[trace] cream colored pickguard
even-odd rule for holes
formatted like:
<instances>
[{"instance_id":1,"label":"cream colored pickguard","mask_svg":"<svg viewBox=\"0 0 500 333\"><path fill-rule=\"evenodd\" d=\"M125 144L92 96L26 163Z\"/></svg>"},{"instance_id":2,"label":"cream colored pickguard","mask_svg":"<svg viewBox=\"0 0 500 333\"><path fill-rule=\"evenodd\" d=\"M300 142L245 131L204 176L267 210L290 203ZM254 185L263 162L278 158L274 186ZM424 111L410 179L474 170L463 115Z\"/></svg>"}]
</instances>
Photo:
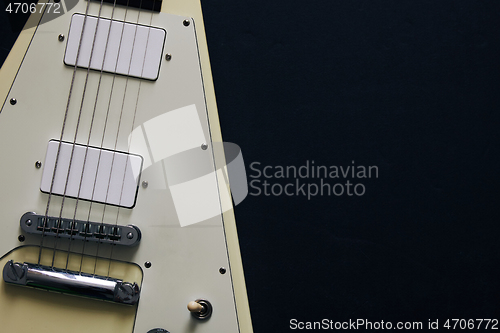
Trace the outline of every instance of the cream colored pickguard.
<instances>
[{"instance_id":1,"label":"cream colored pickguard","mask_svg":"<svg viewBox=\"0 0 500 333\"><path fill-rule=\"evenodd\" d=\"M252 332L234 219L230 199L226 194L220 197L223 214L186 227L180 226L170 192L164 178L152 169L143 171L142 180L148 180L148 188L140 188L135 209L106 208L106 220L112 220L118 213L120 225L134 224L142 229L142 241L136 248L114 248L110 276L140 283L142 288L140 301L136 308L4 284L2 279L0 290L0 314L2 331L33 332L146 332L156 327L173 332ZM59 18L23 32L0 72L0 95L4 103L0 118L0 154L2 161L0 180L3 191L1 203L3 231L0 235L1 268L9 260L32 262L38 255L39 236L27 235L24 242L17 241L20 234L19 219L27 210L43 214L48 196L40 192L41 170L34 167L35 160L43 161L48 141L59 137L73 69L62 63L65 45L56 38L61 33L67 35L71 14L67 13ZM199 1L171 1L165 0L162 7L163 14L154 14L152 26L166 28L168 36L163 52L173 54L172 61L162 63L159 81L140 83L139 113L135 121L131 116L134 108L126 106L121 130L116 124L108 126L104 146L112 146L113 137L119 134L118 149L127 151L130 129L166 112L195 103L209 150L198 152L201 159L209 159L218 171L225 166L223 153L209 142L222 142ZM99 72L91 72L77 142L84 143L90 130L90 115L97 90ZM213 316L204 323L194 319L186 309L187 302L198 298L208 299L214 306ZM86 70L77 70L71 110L77 110L81 99ZM117 77L113 94L126 86L131 97L139 93L139 80ZM99 96L111 96L112 75L103 75ZM70 142L76 130L76 111L68 119L65 139ZM107 258L110 254L110 248L102 245L98 250L90 244L85 252ZM61 197L52 197L50 215L57 215L62 201ZM183 79L199 76L198 87L182 86ZM65 215L70 215L75 206L75 199L65 199ZM223 177L216 177L220 193L227 193L228 187ZM78 214L83 219L90 203L80 201ZM180 24L187 18L193 18L195 23L186 29L197 29L190 33ZM94 204L92 218L98 220L102 212L102 205ZM175 57L187 46L193 59ZM143 11L138 22L148 25L151 15ZM90 4L89 14L97 16L99 2ZM71 11L83 13L87 2L82 1ZM124 19L124 9L116 9L114 19ZM65 255L64 250L55 256L64 267ZM118 117L119 100L116 96L115 106L112 117ZM67 249L68 241L58 241L58 249ZM189 65L200 59L202 82L199 69ZM111 17L111 7L105 7L102 16ZM41 259L50 261L52 252L46 251ZM98 146L99 136L95 134L90 143ZM101 134L103 121L92 130ZM136 99L127 97L127 105L134 105ZM79 246L72 243L72 252L79 252ZM78 255L72 255L70 262L79 262ZM99 259L99 266L106 267L106 259ZM219 267L227 268L227 274L219 274ZM127 20L135 22L136 17L128 13ZM145 261L153 262L151 268L144 268ZM16 106L9 103L10 98L17 98ZM102 97L102 106L108 101ZM192 95L191 88L199 92Z\"/></svg>"}]
</instances>

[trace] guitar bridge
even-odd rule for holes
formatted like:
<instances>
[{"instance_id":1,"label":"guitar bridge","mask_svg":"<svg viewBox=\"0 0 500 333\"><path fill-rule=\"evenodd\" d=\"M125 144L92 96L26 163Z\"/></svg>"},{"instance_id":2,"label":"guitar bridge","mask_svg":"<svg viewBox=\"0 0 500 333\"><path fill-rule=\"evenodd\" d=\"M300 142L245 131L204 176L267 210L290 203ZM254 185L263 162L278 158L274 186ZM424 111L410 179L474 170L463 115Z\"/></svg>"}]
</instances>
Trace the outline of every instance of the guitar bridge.
<instances>
[{"instance_id":1,"label":"guitar bridge","mask_svg":"<svg viewBox=\"0 0 500 333\"><path fill-rule=\"evenodd\" d=\"M3 279L7 283L64 293L74 295L114 302L129 305L134 305L138 302L140 294L140 287L135 283L123 282L122 280L70 271L49 267L27 263L15 263L11 260L6 263L3 269Z\"/></svg>"},{"instance_id":2,"label":"guitar bridge","mask_svg":"<svg viewBox=\"0 0 500 333\"><path fill-rule=\"evenodd\" d=\"M71 238L77 240L83 240L129 246L137 245L141 238L141 234L139 228L135 226L125 226L69 219L52 217L47 217L29 212L21 216L20 225L23 231L32 234L43 234L45 236L55 236L63 238Z\"/></svg>"}]
</instances>

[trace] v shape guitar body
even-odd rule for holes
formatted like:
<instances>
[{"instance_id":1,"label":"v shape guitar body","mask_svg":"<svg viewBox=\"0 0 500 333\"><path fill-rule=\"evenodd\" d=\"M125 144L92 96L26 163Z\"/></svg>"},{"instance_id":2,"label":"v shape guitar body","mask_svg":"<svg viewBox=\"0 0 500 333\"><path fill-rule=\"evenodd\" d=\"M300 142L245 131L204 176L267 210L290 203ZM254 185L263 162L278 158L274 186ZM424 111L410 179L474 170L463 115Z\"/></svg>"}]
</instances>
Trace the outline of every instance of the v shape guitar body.
<instances>
[{"instance_id":1,"label":"v shape guitar body","mask_svg":"<svg viewBox=\"0 0 500 333\"><path fill-rule=\"evenodd\" d=\"M23 31L0 72L0 97L3 104L0 115L1 200L0 267L3 271L0 287L0 327L7 332L169 332L173 333L200 332L215 333L252 332L234 219L225 171L224 152L217 144L222 142L218 120L199 0L164 1L160 13L95 2L82 1L63 15L51 20L46 14L31 15L30 22L35 26Z\"/></svg>"}]
</instances>

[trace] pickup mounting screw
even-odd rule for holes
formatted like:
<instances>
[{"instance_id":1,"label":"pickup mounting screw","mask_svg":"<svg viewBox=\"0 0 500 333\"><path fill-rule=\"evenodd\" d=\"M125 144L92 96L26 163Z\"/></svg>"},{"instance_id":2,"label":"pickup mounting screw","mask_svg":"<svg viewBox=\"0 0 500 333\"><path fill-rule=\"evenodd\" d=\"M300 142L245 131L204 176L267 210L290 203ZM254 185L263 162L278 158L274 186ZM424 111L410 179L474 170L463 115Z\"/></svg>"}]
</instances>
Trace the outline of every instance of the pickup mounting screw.
<instances>
[{"instance_id":1,"label":"pickup mounting screw","mask_svg":"<svg viewBox=\"0 0 500 333\"><path fill-rule=\"evenodd\" d=\"M172 59L172 55L170 54L166 54L165 57L166 60L169 61Z\"/></svg>"},{"instance_id":2,"label":"pickup mounting screw","mask_svg":"<svg viewBox=\"0 0 500 333\"><path fill-rule=\"evenodd\" d=\"M143 181L142 183L142 187L145 188L149 187L148 186L148 182L147 181Z\"/></svg>"},{"instance_id":3,"label":"pickup mounting screw","mask_svg":"<svg viewBox=\"0 0 500 333\"><path fill-rule=\"evenodd\" d=\"M61 42L64 41L65 37L63 34L61 34L58 36L58 40Z\"/></svg>"},{"instance_id":4,"label":"pickup mounting screw","mask_svg":"<svg viewBox=\"0 0 500 333\"><path fill-rule=\"evenodd\" d=\"M35 167L38 169L40 169L42 165L42 162L40 161L36 161L35 163Z\"/></svg>"},{"instance_id":5,"label":"pickup mounting screw","mask_svg":"<svg viewBox=\"0 0 500 333\"><path fill-rule=\"evenodd\" d=\"M146 268L150 268L152 264L150 264L152 263L148 261L147 262L146 261L144 265Z\"/></svg>"},{"instance_id":6,"label":"pickup mounting screw","mask_svg":"<svg viewBox=\"0 0 500 333\"><path fill-rule=\"evenodd\" d=\"M17 99L13 98L10 99L10 104L13 105L15 105L17 103Z\"/></svg>"},{"instance_id":7,"label":"pickup mounting screw","mask_svg":"<svg viewBox=\"0 0 500 333\"><path fill-rule=\"evenodd\" d=\"M33 220L29 219L25 221L25 223L27 226L31 226L32 225L32 221Z\"/></svg>"},{"instance_id":8,"label":"pickup mounting screw","mask_svg":"<svg viewBox=\"0 0 500 333\"><path fill-rule=\"evenodd\" d=\"M203 150L207 150L208 146L208 145L204 143L204 144L201 145L201 149Z\"/></svg>"},{"instance_id":9,"label":"pickup mounting screw","mask_svg":"<svg viewBox=\"0 0 500 333\"><path fill-rule=\"evenodd\" d=\"M225 274L226 272L226 268L222 267L220 267L219 270L220 274Z\"/></svg>"},{"instance_id":10,"label":"pickup mounting screw","mask_svg":"<svg viewBox=\"0 0 500 333\"><path fill-rule=\"evenodd\" d=\"M133 238L133 234L130 232L129 232L126 237L129 239L132 239Z\"/></svg>"},{"instance_id":11,"label":"pickup mounting screw","mask_svg":"<svg viewBox=\"0 0 500 333\"><path fill-rule=\"evenodd\" d=\"M186 19L186 20L183 21L183 25L187 27L188 26L190 25L190 21Z\"/></svg>"}]
</instances>

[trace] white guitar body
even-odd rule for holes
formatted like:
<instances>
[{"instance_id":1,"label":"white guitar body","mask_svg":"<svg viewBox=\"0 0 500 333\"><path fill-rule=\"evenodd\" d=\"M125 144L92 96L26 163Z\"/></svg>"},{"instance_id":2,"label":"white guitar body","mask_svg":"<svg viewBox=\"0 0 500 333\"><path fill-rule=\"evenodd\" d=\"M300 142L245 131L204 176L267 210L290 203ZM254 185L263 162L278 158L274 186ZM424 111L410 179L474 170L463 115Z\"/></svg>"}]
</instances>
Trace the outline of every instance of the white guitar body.
<instances>
[{"instance_id":1,"label":"white guitar body","mask_svg":"<svg viewBox=\"0 0 500 333\"><path fill-rule=\"evenodd\" d=\"M10 262L39 264L45 267L117 279L135 283L141 288L138 304L127 305L75 296L0 282L0 325L5 332L165 332L210 332L215 333L252 332L231 201L226 180L223 151L217 145L221 140L200 6L197 0L164 1L161 13L115 6L104 4L99 14L100 2L89 2L88 15L164 30L167 35L159 49L158 77L153 80L73 67L63 63L74 13L85 15L88 1L81 1L69 12L59 17L24 31L0 73L0 96L4 102L0 115L1 200L0 269ZM53 161L47 152L51 141L57 149L63 127L62 141L73 147L93 147L103 155L117 151L126 156L139 156L142 166L133 170L134 186L119 191L119 200L131 197L132 205L106 202L109 190L100 193L104 200L96 200L99 190L95 190L92 199L85 198L78 188L75 196L69 193L71 185L58 194L52 180L64 184L67 176L53 176ZM29 211L45 216L49 198L48 216L122 226L136 226L140 231L140 240L133 246L119 245L117 241L83 240L60 237L28 233L21 226L20 218ZM204 321L188 312L187 303L200 299L207 300L213 307L212 314ZM74 151L74 164L90 171L91 156L84 164ZM43 178L48 185L50 194L40 191ZM72 182L85 178L82 170Z\"/></svg>"}]
</instances>

